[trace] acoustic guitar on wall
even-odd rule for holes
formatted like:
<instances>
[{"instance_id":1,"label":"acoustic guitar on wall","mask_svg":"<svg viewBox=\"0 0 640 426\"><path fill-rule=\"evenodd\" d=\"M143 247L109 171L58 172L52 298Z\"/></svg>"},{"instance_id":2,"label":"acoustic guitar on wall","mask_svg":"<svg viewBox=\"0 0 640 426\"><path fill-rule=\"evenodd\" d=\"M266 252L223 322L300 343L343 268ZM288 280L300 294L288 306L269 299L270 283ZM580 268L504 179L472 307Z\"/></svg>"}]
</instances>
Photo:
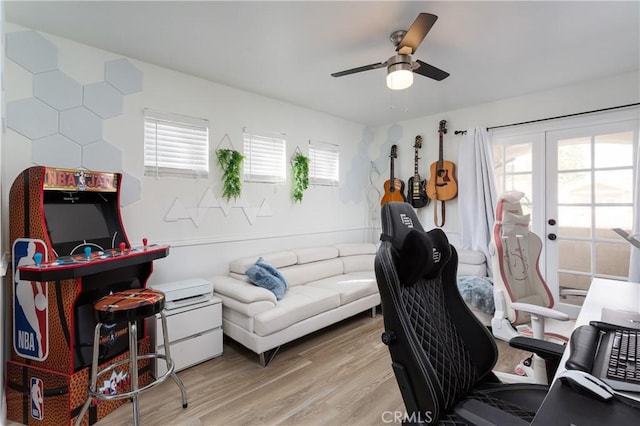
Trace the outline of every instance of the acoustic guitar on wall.
<instances>
[{"instance_id":1,"label":"acoustic guitar on wall","mask_svg":"<svg viewBox=\"0 0 640 426\"><path fill-rule=\"evenodd\" d=\"M404 194L405 186L403 181L394 177L394 159L397 158L397 145L393 144L391 148L390 157L390 179L385 182L383 186L384 188L384 193L380 203L382 205L392 201L407 202Z\"/></svg>"},{"instance_id":2,"label":"acoustic guitar on wall","mask_svg":"<svg viewBox=\"0 0 640 426\"><path fill-rule=\"evenodd\" d=\"M443 160L443 135L447 132L446 125L446 120L441 120L439 124L439 158L437 162L432 163L430 170L431 174L427 187L427 195L433 200L435 200L434 213L434 224L439 227L444 226L445 220L445 201L455 198L457 194L457 184L454 177L455 171L455 167L454 162ZM441 218L439 221L437 207L438 201L440 201Z\"/></svg>"},{"instance_id":3,"label":"acoustic guitar on wall","mask_svg":"<svg viewBox=\"0 0 640 426\"><path fill-rule=\"evenodd\" d=\"M443 201L450 200L456 197L457 193L457 184L454 177L455 171L455 167L454 163L443 159L443 135L447 132L446 125L446 120L441 120L439 124L439 157L438 161L431 164L430 171L430 179L427 186L427 194L431 199Z\"/></svg>"},{"instance_id":4,"label":"acoustic guitar on wall","mask_svg":"<svg viewBox=\"0 0 640 426\"><path fill-rule=\"evenodd\" d=\"M421 180L418 170L418 159L419 161L418 151L422 146L422 138L419 134L415 139L414 149L415 153L414 158L414 175L408 179L407 186L407 198L409 203L415 208L421 208L430 204L430 200L426 192L426 180Z\"/></svg>"}]
</instances>

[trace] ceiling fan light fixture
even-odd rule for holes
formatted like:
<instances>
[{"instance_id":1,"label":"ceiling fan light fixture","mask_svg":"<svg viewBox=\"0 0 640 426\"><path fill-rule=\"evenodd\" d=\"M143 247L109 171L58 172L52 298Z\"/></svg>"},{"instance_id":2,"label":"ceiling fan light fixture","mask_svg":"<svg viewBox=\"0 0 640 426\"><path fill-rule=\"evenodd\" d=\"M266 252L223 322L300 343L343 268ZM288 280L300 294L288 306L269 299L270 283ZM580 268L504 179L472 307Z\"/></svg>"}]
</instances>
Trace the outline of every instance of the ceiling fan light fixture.
<instances>
[{"instance_id":1,"label":"ceiling fan light fixture","mask_svg":"<svg viewBox=\"0 0 640 426\"><path fill-rule=\"evenodd\" d=\"M402 90L410 87L413 83L413 71L411 63L411 57L408 55L395 55L394 57L390 58L388 62L386 82L389 89L394 90Z\"/></svg>"}]
</instances>

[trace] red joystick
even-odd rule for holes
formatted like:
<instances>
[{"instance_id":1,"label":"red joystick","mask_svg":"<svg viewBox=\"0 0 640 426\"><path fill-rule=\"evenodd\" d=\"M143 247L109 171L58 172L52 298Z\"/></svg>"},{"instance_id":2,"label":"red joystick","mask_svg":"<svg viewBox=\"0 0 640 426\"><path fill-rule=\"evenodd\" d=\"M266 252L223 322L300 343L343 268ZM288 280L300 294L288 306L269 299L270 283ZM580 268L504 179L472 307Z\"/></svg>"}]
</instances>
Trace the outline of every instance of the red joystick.
<instances>
[{"instance_id":1,"label":"red joystick","mask_svg":"<svg viewBox=\"0 0 640 426\"><path fill-rule=\"evenodd\" d=\"M145 247L146 247L148 242L147 238L143 238L142 240L144 248Z\"/></svg>"},{"instance_id":2,"label":"red joystick","mask_svg":"<svg viewBox=\"0 0 640 426\"><path fill-rule=\"evenodd\" d=\"M119 246L120 252L124 252L126 247L126 244L124 242L120 242L122 243L119 243Z\"/></svg>"}]
</instances>

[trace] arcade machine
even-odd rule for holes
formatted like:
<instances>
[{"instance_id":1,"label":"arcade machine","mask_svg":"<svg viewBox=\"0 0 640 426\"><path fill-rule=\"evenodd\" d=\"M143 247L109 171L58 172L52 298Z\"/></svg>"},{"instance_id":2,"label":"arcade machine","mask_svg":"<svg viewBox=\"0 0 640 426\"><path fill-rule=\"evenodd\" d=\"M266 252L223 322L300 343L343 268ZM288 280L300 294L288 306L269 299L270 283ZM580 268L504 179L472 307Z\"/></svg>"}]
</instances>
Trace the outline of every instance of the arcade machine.
<instances>
[{"instance_id":1,"label":"arcade machine","mask_svg":"<svg viewBox=\"0 0 640 426\"><path fill-rule=\"evenodd\" d=\"M148 245L145 238L141 246L131 247L122 224L119 205L122 174L52 168L38 166L25 169L14 181L9 194L12 260L10 302L12 325L12 347L10 359L7 363L7 418L28 425L55 425L72 424L87 397L95 322L93 315L93 302L111 292L134 288L143 288L152 271L152 261L168 256L169 246ZM99 370L128 356L127 325L103 326ZM130 389L128 364L124 364L109 376L98 378L105 393ZM122 399L94 404L85 418L92 425L126 401ZM140 324L138 338L139 354L150 353L150 337L146 335L144 324ZM139 367L140 387L152 381L150 360L143 360Z\"/></svg>"}]
</instances>

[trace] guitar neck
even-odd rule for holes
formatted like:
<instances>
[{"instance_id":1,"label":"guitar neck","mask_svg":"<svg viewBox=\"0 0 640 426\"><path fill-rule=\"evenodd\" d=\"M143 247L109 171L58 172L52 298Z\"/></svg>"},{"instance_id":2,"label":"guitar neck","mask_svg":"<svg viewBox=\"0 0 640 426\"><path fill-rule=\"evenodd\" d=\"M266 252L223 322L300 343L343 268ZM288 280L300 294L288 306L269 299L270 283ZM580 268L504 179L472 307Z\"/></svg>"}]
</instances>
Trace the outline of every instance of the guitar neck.
<instances>
[{"instance_id":1,"label":"guitar neck","mask_svg":"<svg viewBox=\"0 0 640 426\"><path fill-rule=\"evenodd\" d=\"M391 157L390 164L390 189L389 187L390 192L396 191L395 190L394 169L394 159L395 158Z\"/></svg>"},{"instance_id":2,"label":"guitar neck","mask_svg":"<svg viewBox=\"0 0 640 426\"><path fill-rule=\"evenodd\" d=\"M438 168L441 169L443 168L443 133L441 130L439 133L439 153Z\"/></svg>"},{"instance_id":3,"label":"guitar neck","mask_svg":"<svg viewBox=\"0 0 640 426\"><path fill-rule=\"evenodd\" d=\"M417 181L419 179L418 166L418 159L419 161L418 153L418 149L416 146L415 151L414 170L414 177Z\"/></svg>"}]
</instances>

